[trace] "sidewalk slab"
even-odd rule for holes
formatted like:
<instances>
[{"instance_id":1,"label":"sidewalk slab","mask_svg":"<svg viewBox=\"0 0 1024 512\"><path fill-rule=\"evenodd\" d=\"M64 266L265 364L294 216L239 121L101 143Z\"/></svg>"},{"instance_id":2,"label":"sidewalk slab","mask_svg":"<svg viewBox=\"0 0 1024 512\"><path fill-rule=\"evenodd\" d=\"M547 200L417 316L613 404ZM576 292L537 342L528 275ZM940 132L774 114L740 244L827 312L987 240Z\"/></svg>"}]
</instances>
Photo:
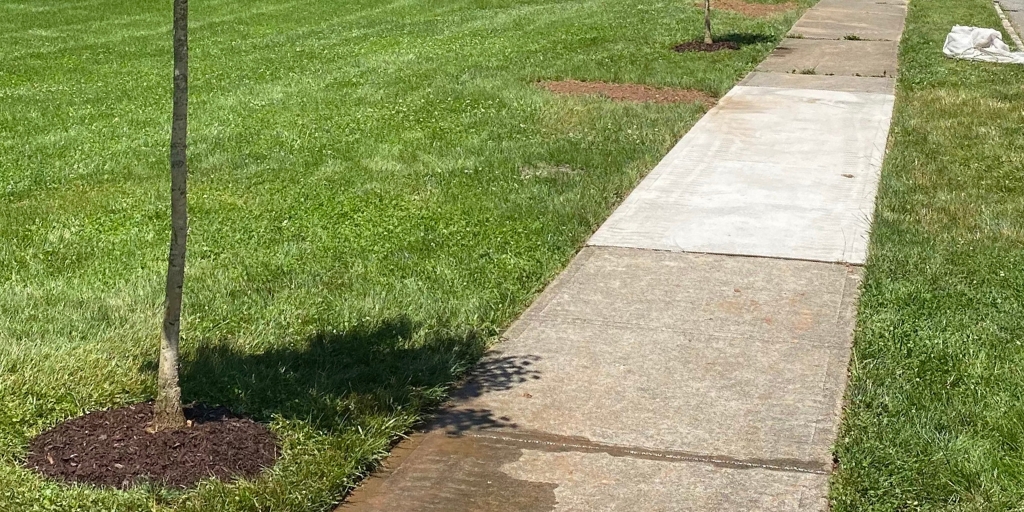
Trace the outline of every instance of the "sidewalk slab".
<instances>
[{"instance_id":1,"label":"sidewalk slab","mask_svg":"<svg viewBox=\"0 0 1024 512\"><path fill-rule=\"evenodd\" d=\"M392 469L383 476L375 476L339 508L339 512L435 512L660 511L756 510L763 511L796 512L824 510L827 504L824 492L828 478L826 474L777 471L753 467L741 468L710 464L627 457L600 452L581 452L553 447L549 450L492 437L452 437L436 433L415 436L404 444L416 445L403 460L392 460Z\"/></svg>"},{"instance_id":2,"label":"sidewalk slab","mask_svg":"<svg viewBox=\"0 0 1024 512\"><path fill-rule=\"evenodd\" d=\"M1005 11L1010 11L1017 12L1024 11L1024 0L998 0L1000 7Z\"/></svg>"},{"instance_id":3,"label":"sidewalk slab","mask_svg":"<svg viewBox=\"0 0 1024 512\"><path fill-rule=\"evenodd\" d=\"M787 38L755 69L760 72L791 73L812 73L818 75L834 75L876 77L895 77L897 65L897 51L898 43L894 41L862 41L801 39Z\"/></svg>"},{"instance_id":4,"label":"sidewalk slab","mask_svg":"<svg viewBox=\"0 0 1024 512\"><path fill-rule=\"evenodd\" d=\"M1010 23L1013 29L1017 31L1018 36L1024 36L1024 0L998 0L998 3L1004 14ZM1006 42L1013 48L1013 43L1009 39ZM1024 48L1014 48L1015 51L1024 51Z\"/></svg>"},{"instance_id":5,"label":"sidewalk slab","mask_svg":"<svg viewBox=\"0 0 1024 512\"><path fill-rule=\"evenodd\" d=\"M736 86L693 127L589 240L589 245L770 257L862 264L866 258L868 235L893 102L892 95L815 90Z\"/></svg>"},{"instance_id":6,"label":"sidewalk slab","mask_svg":"<svg viewBox=\"0 0 1024 512\"><path fill-rule=\"evenodd\" d=\"M895 79L891 77L867 77L828 75L810 75L787 73L773 73L756 71L749 74L738 85L742 86L824 90L851 92L862 92L884 94L893 94L895 89Z\"/></svg>"},{"instance_id":7,"label":"sidewalk slab","mask_svg":"<svg viewBox=\"0 0 1024 512\"><path fill-rule=\"evenodd\" d=\"M676 451L828 471L850 346L859 270L845 265L609 248L586 248L560 282L509 331L509 338L484 360L468 381L468 396L451 410L455 418L462 418L490 410L502 418L503 424L441 420L459 431L471 430L539 432L612 445ZM530 377L499 389L487 384L497 375L509 375L509 361L529 362Z\"/></svg>"},{"instance_id":8,"label":"sidewalk slab","mask_svg":"<svg viewBox=\"0 0 1024 512\"><path fill-rule=\"evenodd\" d=\"M838 424L840 394L845 376L847 350L816 345L773 343L725 337L585 323L542 322L492 356L503 362L515 357L528 357L538 378L501 391L488 392L454 410L457 417L480 411L495 411L504 419L502 424L469 425L473 428L521 430L578 438L611 445L667 450L710 456L717 455L753 462L765 461L825 471L828 466L834 426Z\"/></svg>"},{"instance_id":9,"label":"sidewalk slab","mask_svg":"<svg viewBox=\"0 0 1024 512\"><path fill-rule=\"evenodd\" d=\"M1019 36L1024 30L1024 10L1020 11L1004 11L1007 18L1011 23L1012 27L1017 31ZM1024 51L1024 49L1015 49L1015 51Z\"/></svg>"},{"instance_id":10,"label":"sidewalk slab","mask_svg":"<svg viewBox=\"0 0 1024 512\"><path fill-rule=\"evenodd\" d=\"M611 247L585 247L566 270L522 316L507 332L506 339L516 339L529 322L542 321L588 322L601 325L636 326L659 330L771 341L779 345L798 343L836 348L845 346L845 338L836 335L853 329L852 312L844 304L852 299L844 294L856 288L849 266L757 258L742 258L661 251L640 251Z\"/></svg>"},{"instance_id":11,"label":"sidewalk slab","mask_svg":"<svg viewBox=\"0 0 1024 512\"><path fill-rule=\"evenodd\" d=\"M905 6L877 4L873 12L847 8L826 8L818 6L807 11L803 17L790 29L790 34L798 34L804 38L841 40L852 37L868 40L898 41L903 30Z\"/></svg>"}]
</instances>

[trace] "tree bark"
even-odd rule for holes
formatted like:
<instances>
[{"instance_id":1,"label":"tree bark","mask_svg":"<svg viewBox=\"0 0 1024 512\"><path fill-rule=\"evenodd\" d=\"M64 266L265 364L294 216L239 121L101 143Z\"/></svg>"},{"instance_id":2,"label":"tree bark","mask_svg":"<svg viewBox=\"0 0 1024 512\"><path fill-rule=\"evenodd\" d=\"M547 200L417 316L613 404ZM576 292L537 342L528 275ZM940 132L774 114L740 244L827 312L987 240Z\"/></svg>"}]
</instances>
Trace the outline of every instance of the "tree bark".
<instances>
[{"instance_id":1,"label":"tree bark","mask_svg":"<svg viewBox=\"0 0 1024 512\"><path fill-rule=\"evenodd\" d=\"M711 11L710 0L704 0L705 13L704 20L704 42L707 44L712 44L713 42L711 27Z\"/></svg>"},{"instance_id":2,"label":"tree bark","mask_svg":"<svg viewBox=\"0 0 1024 512\"><path fill-rule=\"evenodd\" d=\"M174 0L173 41L174 66L173 83L173 100L170 150L171 200L171 233L165 294L164 315L161 336L156 400L154 406L154 418L150 430L155 431L179 428L185 425L179 379L179 356L180 322L188 227L187 202L187 159L188 47L188 0Z\"/></svg>"}]
</instances>

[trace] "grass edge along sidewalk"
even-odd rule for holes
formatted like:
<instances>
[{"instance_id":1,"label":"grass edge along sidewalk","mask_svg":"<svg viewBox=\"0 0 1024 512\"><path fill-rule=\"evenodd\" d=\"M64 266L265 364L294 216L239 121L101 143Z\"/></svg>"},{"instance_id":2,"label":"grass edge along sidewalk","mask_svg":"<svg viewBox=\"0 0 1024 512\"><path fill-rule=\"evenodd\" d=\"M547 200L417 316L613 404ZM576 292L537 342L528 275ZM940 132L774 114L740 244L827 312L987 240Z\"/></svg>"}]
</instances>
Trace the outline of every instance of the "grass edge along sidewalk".
<instances>
[{"instance_id":1,"label":"grass edge along sidewalk","mask_svg":"<svg viewBox=\"0 0 1024 512\"><path fill-rule=\"evenodd\" d=\"M948 60L941 53L942 40L954 24L1001 28L990 0L912 0L901 45L896 107L878 198L855 343L844 419L836 449L838 468L832 480L831 498L834 511L893 510L1020 510L1024 503L1024 310L1024 87L1024 67Z\"/></svg>"}]
</instances>

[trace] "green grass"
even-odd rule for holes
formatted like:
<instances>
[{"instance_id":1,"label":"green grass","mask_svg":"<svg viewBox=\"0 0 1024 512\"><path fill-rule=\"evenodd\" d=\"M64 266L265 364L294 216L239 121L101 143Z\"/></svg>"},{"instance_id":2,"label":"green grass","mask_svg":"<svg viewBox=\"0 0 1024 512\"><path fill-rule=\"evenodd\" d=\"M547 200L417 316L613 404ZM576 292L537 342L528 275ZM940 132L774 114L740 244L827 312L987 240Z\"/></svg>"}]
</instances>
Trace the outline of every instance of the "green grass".
<instances>
[{"instance_id":1,"label":"green grass","mask_svg":"<svg viewBox=\"0 0 1024 512\"><path fill-rule=\"evenodd\" d=\"M841 468L833 479L832 498L835 511L961 510L1024 511L1024 259L1024 66L976 63L946 59L940 54L944 38L954 24L1001 27L990 0L912 0L900 52L900 69L895 115L883 174L861 304L847 408L837 450Z\"/></svg>"},{"instance_id":2,"label":"green grass","mask_svg":"<svg viewBox=\"0 0 1024 512\"><path fill-rule=\"evenodd\" d=\"M643 105L551 95L532 85L536 80L570 78L696 88L719 96L764 57L800 13L758 20L716 11L716 33L749 44L734 53L676 54L671 45L700 37L702 12L688 3L635 0L249 1L203 0L192 2L191 204L192 224L185 299L183 388L185 400L222 404L269 424L284 446L280 463L256 482L209 483L183 493L148 487L123 492L51 483L20 467L30 437L77 414L151 399L168 231L167 149L170 111L170 3L151 0L9 0L0 4L0 485L0 511L211 510L328 510L432 405L570 257L635 183L703 113L702 105Z\"/></svg>"}]
</instances>

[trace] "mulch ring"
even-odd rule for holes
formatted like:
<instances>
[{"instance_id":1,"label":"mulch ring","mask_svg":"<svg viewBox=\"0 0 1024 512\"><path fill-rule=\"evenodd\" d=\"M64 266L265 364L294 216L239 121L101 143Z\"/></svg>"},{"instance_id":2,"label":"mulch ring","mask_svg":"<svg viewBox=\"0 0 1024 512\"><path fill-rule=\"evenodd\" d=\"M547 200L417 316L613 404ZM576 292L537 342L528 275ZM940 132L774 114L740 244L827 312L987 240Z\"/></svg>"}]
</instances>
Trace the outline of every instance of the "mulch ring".
<instances>
[{"instance_id":1,"label":"mulch ring","mask_svg":"<svg viewBox=\"0 0 1024 512\"><path fill-rule=\"evenodd\" d=\"M732 41L725 41L709 43L701 41L691 41L678 44L672 48L674 51L682 53L687 52L714 52L724 50L737 50L741 46L737 43Z\"/></svg>"},{"instance_id":2,"label":"mulch ring","mask_svg":"<svg viewBox=\"0 0 1024 512\"><path fill-rule=\"evenodd\" d=\"M127 407L90 413L70 420L42 433L31 441L26 466L56 480L125 489L139 482L152 482L171 487L187 488L204 479L213 477L224 480L255 477L274 464L279 452L275 436L264 426L251 420L234 416L224 407L213 408L200 405L188 406L185 411L189 427L150 434L146 429L153 416L152 402Z\"/></svg>"},{"instance_id":3,"label":"mulch ring","mask_svg":"<svg viewBox=\"0 0 1024 512\"><path fill-rule=\"evenodd\" d=\"M790 2L775 4L755 3L742 0L712 0L711 5L712 9L719 9L731 11L747 16L756 17L765 17L793 10L798 7L795 3ZM702 8L704 7L703 2L698 2L693 5Z\"/></svg>"},{"instance_id":4,"label":"mulch ring","mask_svg":"<svg viewBox=\"0 0 1024 512\"><path fill-rule=\"evenodd\" d=\"M701 102L708 106L714 105L716 99L712 96L699 90L671 88L662 88L636 84L619 84L596 81L560 80L562 81L542 81L539 85L551 92L559 94L600 96L616 101L641 102L648 102L665 104L672 103L690 103Z\"/></svg>"}]
</instances>

